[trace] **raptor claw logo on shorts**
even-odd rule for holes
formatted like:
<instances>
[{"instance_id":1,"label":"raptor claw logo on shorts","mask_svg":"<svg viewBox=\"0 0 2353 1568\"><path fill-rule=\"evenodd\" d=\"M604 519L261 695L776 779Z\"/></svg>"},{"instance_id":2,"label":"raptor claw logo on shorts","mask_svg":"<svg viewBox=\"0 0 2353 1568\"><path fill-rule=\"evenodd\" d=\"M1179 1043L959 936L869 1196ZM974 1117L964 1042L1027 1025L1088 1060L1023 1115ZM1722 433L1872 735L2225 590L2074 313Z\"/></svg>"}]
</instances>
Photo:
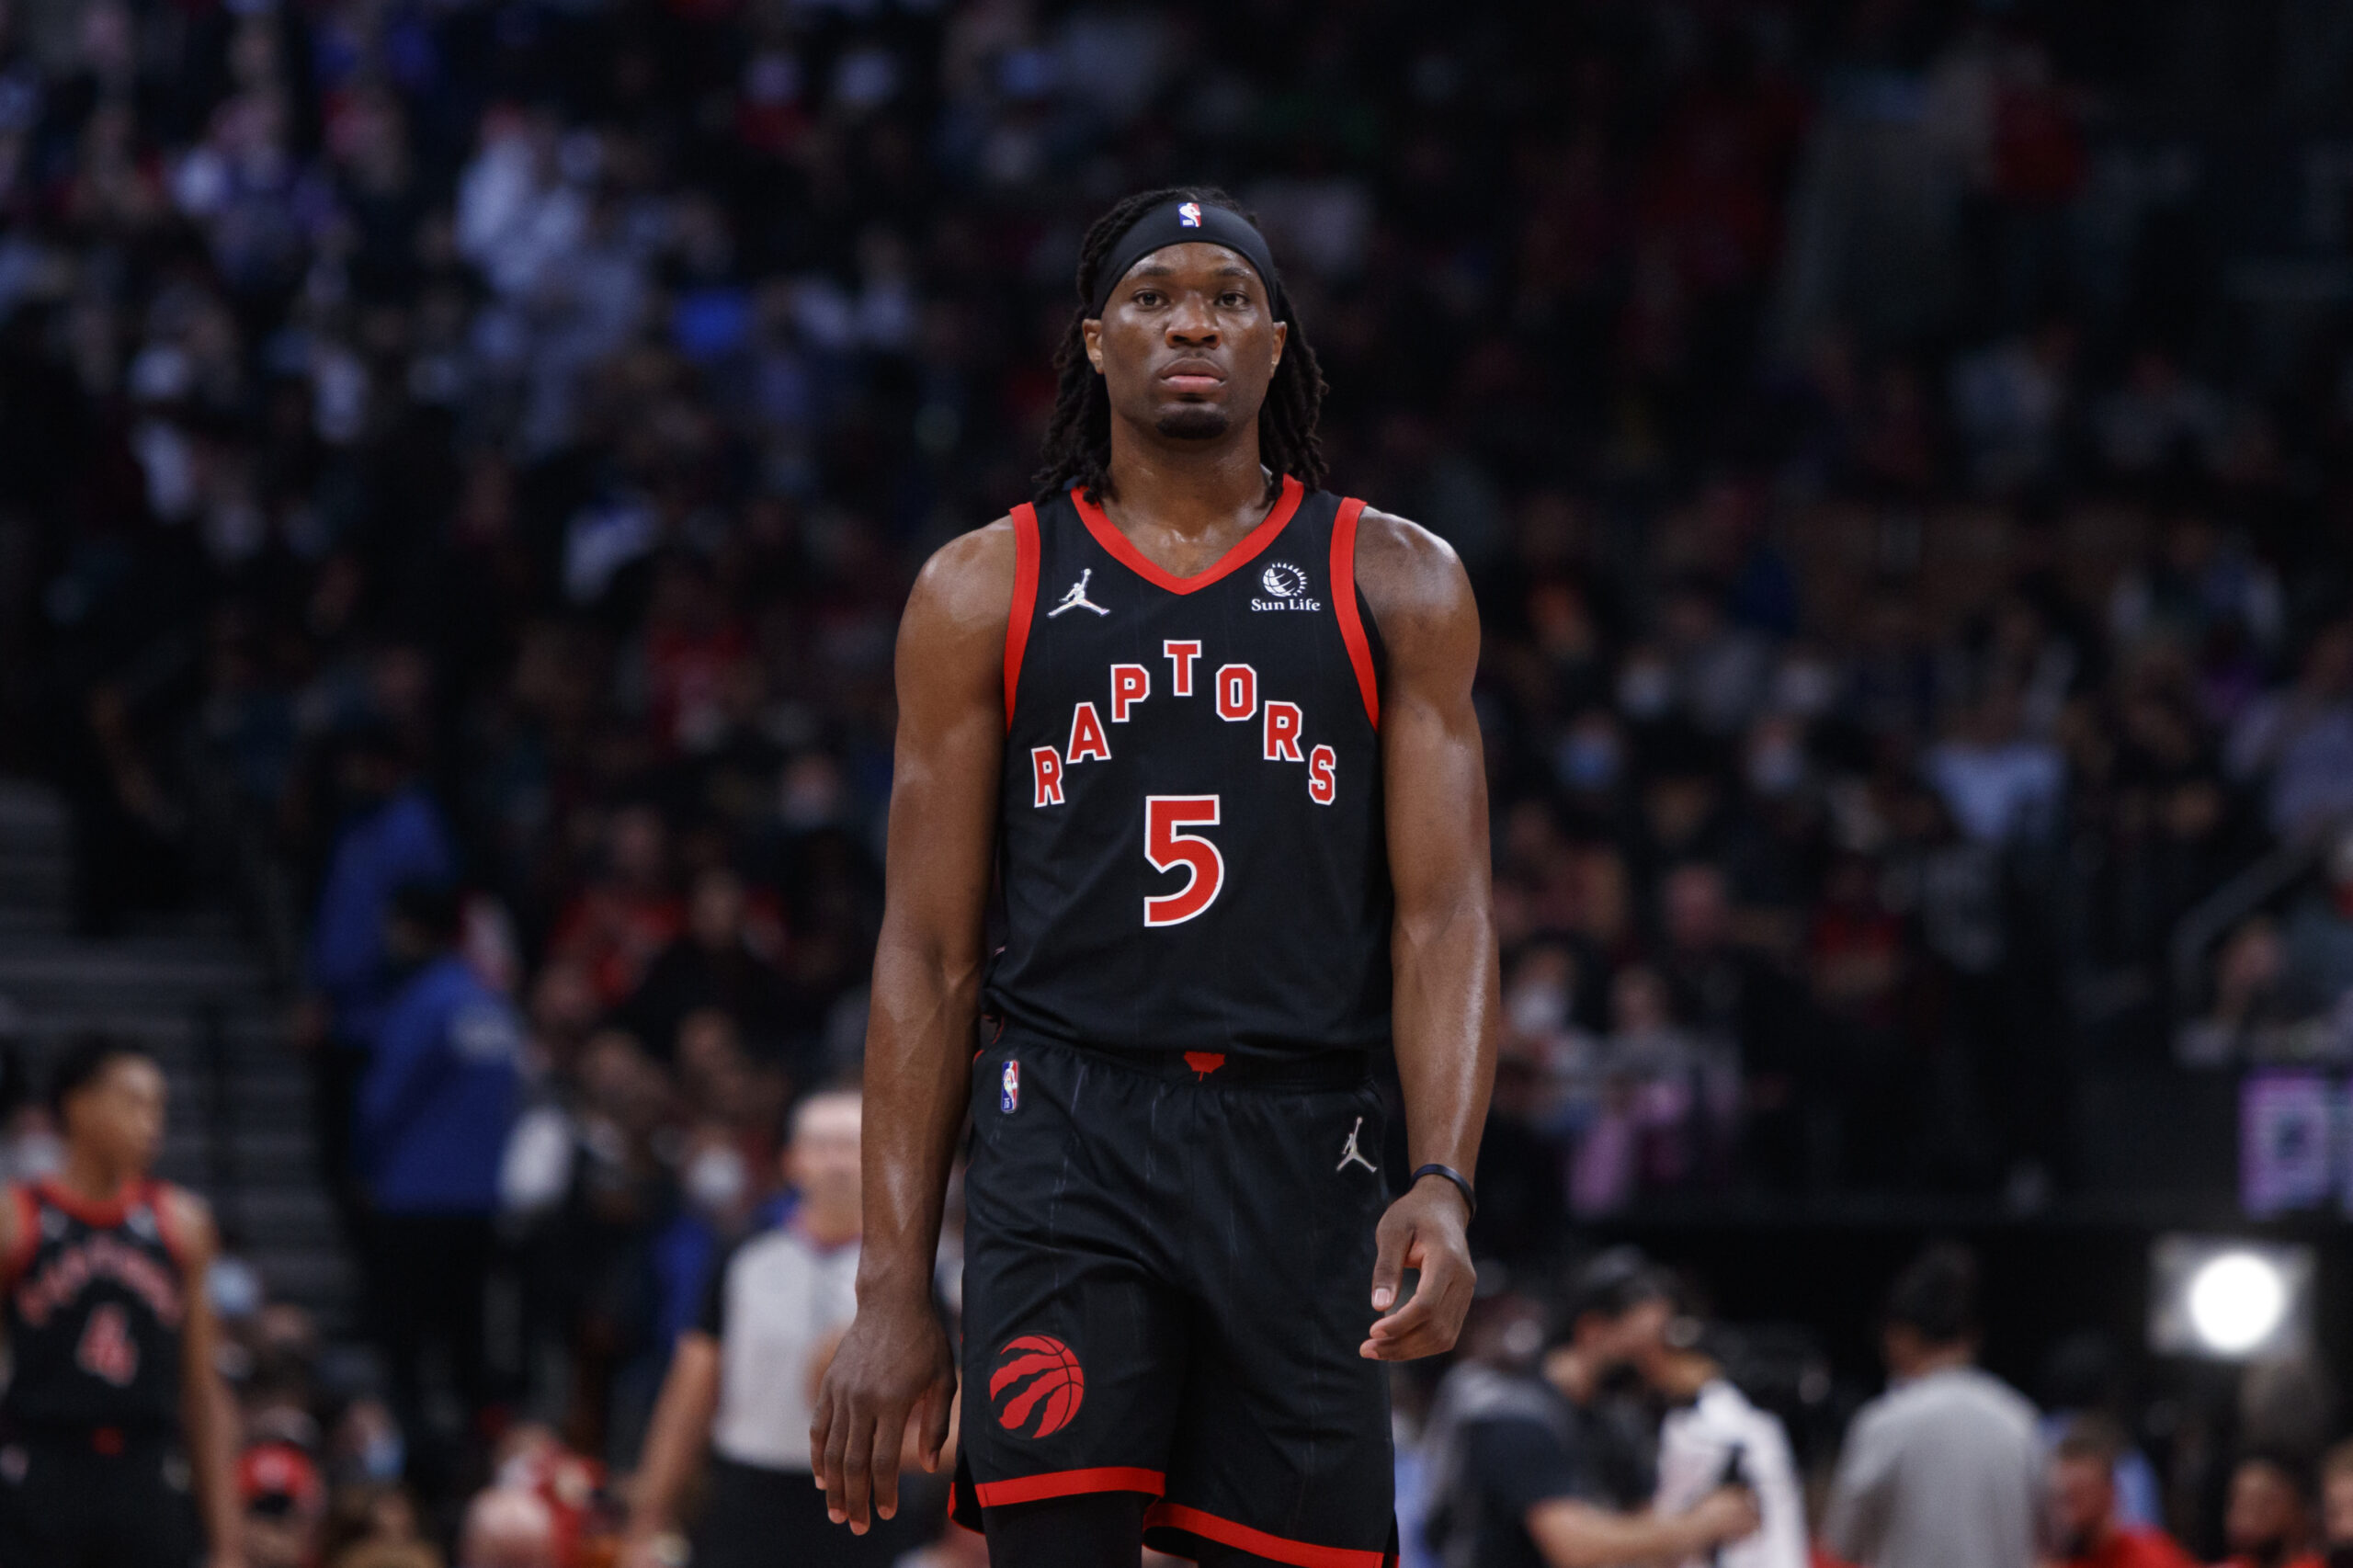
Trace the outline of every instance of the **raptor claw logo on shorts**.
<instances>
[{"instance_id":1,"label":"raptor claw logo on shorts","mask_svg":"<svg viewBox=\"0 0 2353 1568\"><path fill-rule=\"evenodd\" d=\"M1001 1427L1019 1437L1044 1437L1067 1426L1076 1415L1084 1400L1085 1378L1077 1358L1065 1343L1048 1335L1024 1335L1006 1345L988 1389Z\"/></svg>"}]
</instances>

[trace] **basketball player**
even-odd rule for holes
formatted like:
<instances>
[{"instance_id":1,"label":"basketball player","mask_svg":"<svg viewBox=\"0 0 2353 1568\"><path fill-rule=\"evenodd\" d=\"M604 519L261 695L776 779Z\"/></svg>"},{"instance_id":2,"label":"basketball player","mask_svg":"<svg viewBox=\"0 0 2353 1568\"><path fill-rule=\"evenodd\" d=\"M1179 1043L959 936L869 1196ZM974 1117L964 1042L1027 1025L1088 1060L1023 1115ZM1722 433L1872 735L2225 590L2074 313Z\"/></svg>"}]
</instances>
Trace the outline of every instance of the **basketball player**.
<instances>
[{"instance_id":1,"label":"basketball player","mask_svg":"<svg viewBox=\"0 0 2353 1568\"><path fill-rule=\"evenodd\" d=\"M945 547L920 574L902 626L888 892L868 1045L865 1234L856 1320L821 1392L812 1436L831 1516L859 1530L894 1511L902 1433L912 1418L922 1454L941 1449L956 1369L929 1289L950 1157L971 1111L958 1517L981 1522L999 1565L1134 1568L1139 1539L1208 1564L1254 1561L1376 1568L1394 1553L1386 1363L1449 1348L1472 1294L1470 1173L1492 1079L1497 990L1481 742L1471 699L1480 634L1467 578L1449 548L1418 527L1319 490L1321 379L1259 231L1219 192L1168 189L1122 201L1086 236L1040 499ZM1392 1040L1404 1097L1406 1170L1382 1170L1382 1108L1367 1060ZM993 872L1002 875L1006 944L991 961L983 942Z\"/></svg>"},{"instance_id":2,"label":"basketball player","mask_svg":"<svg viewBox=\"0 0 2353 1568\"><path fill-rule=\"evenodd\" d=\"M85 1037L68 1047L54 1078L51 1102L66 1142L63 1167L54 1178L10 1189L0 1208L0 1290L13 1373L0 1403L0 1562L10 1568L185 1568L199 1557L199 1514L212 1568L240 1563L233 1450L234 1413L214 1367L216 1325L204 1284L217 1244L207 1207L188 1193L148 1178L164 1128L165 1078L152 1058L103 1037Z\"/></svg>"}]
</instances>

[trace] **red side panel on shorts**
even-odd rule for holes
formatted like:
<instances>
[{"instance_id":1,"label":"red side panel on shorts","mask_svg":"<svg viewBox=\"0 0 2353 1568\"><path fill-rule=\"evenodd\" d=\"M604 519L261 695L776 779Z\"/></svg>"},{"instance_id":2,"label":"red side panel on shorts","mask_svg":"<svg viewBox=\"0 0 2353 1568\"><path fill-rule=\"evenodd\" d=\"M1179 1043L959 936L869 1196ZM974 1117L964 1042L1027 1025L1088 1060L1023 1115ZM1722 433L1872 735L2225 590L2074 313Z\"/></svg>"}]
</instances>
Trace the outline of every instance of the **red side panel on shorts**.
<instances>
[{"instance_id":1,"label":"red side panel on shorts","mask_svg":"<svg viewBox=\"0 0 2353 1568\"><path fill-rule=\"evenodd\" d=\"M1179 1530L1279 1562L1303 1568L1388 1568L1389 1557L1384 1551L1324 1547L1285 1539L1188 1506L1162 1502L1150 1507L1145 1521L1147 1530L1157 1528Z\"/></svg>"},{"instance_id":2,"label":"red side panel on shorts","mask_svg":"<svg viewBox=\"0 0 2353 1568\"><path fill-rule=\"evenodd\" d=\"M1165 1477L1160 1471L1130 1467L1106 1467L1051 1472L1000 1482L977 1483L974 1490L983 1507L1040 1501L1064 1496L1108 1492L1140 1492L1156 1497L1165 1494Z\"/></svg>"},{"instance_id":3,"label":"red side panel on shorts","mask_svg":"<svg viewBox=\"0 0 2353 1568\"><path fill-rule=\"evenodd\" d=\"M1378 682L1370 648L1362 622L1357 595L1354 568L1358 521L1366 503L1353 498L1341 502L1333 525L1330 565L1334 608L1368 715L1376 731L1381 721Z\"/></svg>"},{"instance_id":4,"label":"red side panel on shorts","mask_svg":"<svg viewBox=\"0 0 2353 1568\"><path fill-rule=\"evenodd\" d=\"M1017 547L1016 574L1005 642L1004 666L1005 717L1008 733L1012 725L1020 670L1035 609L1040 555L1039 524L1034 506L1023 503L1010 510Z\"/></svg>"}]
</instances>

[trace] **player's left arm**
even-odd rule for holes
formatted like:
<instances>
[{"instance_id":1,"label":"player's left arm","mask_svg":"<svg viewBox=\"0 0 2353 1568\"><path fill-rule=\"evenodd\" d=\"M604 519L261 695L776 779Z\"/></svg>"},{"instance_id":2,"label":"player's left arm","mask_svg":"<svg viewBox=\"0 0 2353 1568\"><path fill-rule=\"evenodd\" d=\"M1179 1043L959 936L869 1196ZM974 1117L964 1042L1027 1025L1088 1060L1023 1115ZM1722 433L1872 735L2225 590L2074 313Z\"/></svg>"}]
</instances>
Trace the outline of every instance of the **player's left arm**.
<instances>
[{"instance_id":1,"label":"player's left arm","mask_svg":"<svg viewBox=\"0 0 2353 1568\"><path fill-rule=\"evenodd\" d=\"M237 1414L217 1367L219 1327L209 1290L209 1271L219 1251L218 1233L208 1205L182 1188L166 1187L160 1199L184 1273L184 1314L182 1327L182 1425L198 1502L209 1545L208 1568L242 1568L241 1514L234 1486Z\"/></svg>"},{"instance_id":2,"label":"player's left arm","mask_svg":"<svg viewBox=\"0 0 2353 1568\"><path fill-rule=\"evenodd\" d=\"M1480 653L1480 627L1468 578L1450 547L1406 520L1367 510L1360 517L1356 579L1387 651L1380 709L1388 855L1394 893L1392 1026L1412 1167L1441 1164L1472 1176L1494 1076L1500 986L1492 903L1484 750L1471 695ZM1370 1358L1403 1360L1441 1353L1452 1347L1472 1296L1475 1275L1467 1243L1468 1206L1453 1184L1435 1176L1422 1179L1390 1207L1380 1222L1371 1304L1379 1316L1359 1353ZM1420 1271L1415 1294L1397 1306L1403 1271Z\"/></svg>"}]
</instances>

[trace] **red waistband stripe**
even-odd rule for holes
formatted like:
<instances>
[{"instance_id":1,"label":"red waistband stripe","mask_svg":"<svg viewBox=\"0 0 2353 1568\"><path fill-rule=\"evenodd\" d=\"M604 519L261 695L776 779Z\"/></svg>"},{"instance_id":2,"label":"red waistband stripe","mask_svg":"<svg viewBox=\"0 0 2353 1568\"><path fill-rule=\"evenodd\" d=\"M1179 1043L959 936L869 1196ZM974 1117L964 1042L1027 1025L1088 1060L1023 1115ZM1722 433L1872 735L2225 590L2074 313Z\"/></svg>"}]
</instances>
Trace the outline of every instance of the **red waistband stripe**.
<instances>
[{"instance_id":1,"label":"red waistband stripe","mask_svg":"<svg viewBox=\"0 0 2353 1568\"><path fill-rule=\"evenodd\" d=\"M976 1483L974 1489L980 1504L984 1507L1040 1501L1058 1497L1104 1492L1140 1492L1157 1498L1165 1493L1166 1480L1163 1471L1136 1467L1103 1467L1051 1472L998 1482Z\"/></svg>"},{"instance_id":2,"label":"red waistband stripe","mask_svg":"<svg viewBox=\"0 0 2353 1568\"><path fill-rule=\"evenodd\" d=\"M1192 1507L1164 1502L1154 1505L1146 1513L1145 1528L1172 1528L1297 1568L1387 1568L1389 1558L1385 1551L1324 1547L1279 1537Z\"/></svg>"}]
</instances>

